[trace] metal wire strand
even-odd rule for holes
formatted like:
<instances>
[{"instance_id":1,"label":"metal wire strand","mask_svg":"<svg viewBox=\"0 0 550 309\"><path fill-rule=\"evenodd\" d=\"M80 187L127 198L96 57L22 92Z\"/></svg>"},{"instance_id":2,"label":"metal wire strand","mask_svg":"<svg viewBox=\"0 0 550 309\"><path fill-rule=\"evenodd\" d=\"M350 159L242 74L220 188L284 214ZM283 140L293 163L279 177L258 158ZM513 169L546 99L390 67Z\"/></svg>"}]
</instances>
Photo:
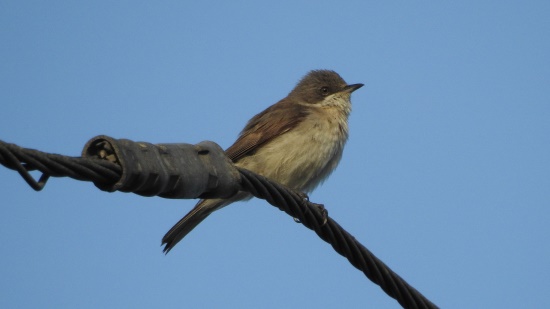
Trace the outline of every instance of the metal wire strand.
<instances>
[{"instance_id":1,"label":"metal wire strand","mask_svg":"<svg viewBox=\"0 0 550 309\"><path fill-rule=\"evenodd\" d=\"M353 266L362 271L370 280L378 285L391 297L395 299L405 308L439 308L431 302L388 267L330 217L326 217L318 206L304 199L300 194L245 169L238 168L241 174L243 189L248 191L255 196L266 200L272 205L276 207L302 222L304 226L315 231L320 238L331 245L341 255L347 258Z\"/></svg>"},{"instance_id":2,"label":"metal wire strand","mask_svg":"<svg viewBox=\"0 0 550 309\"><path fill-rule=\"evenodd\" d=\"M121 167L117 164L105 160L77 157L72 157L47 153L32 149L23 148L19 146L0 141L0 164L19 172L20 174L31 187L37 191L41 190L50 176L57 177L68 177L83 181L90 181L104 183L112 183L117 181L120 177L122 173ZM44 173L38 182L27 172L37 170Z\"/></svg>"},{"instance_id":3,"label":"metal wire strand","mask_svg":"<svg viewBox=\"0 0 550 309\"><path fill-rule=\"evenodd\" d=\"M337 223L328 216L322 205L311 203L304 194L292 190L245 169L238 168L241 175L241 187L255 196L266 200L271 204L298 220L306 227L316 232L318 236L333 247L336 252L347 258L352 265L363 272L370 280L381 287L386 294L395 299L405 308L438 308L434 304L406 282L375 256ZM18 171L31 187L37 191L43 188L49 176L60 177L70 177L78 180L107 183L113 183L120 179L122 172L120 165L105 160L77 157L71 157L46 153L36 150L28 149L0 141L0 164ZM34 180L28 172L33 170L40 170L43 174L39 181Z\"/></svg>"}]
</instances>

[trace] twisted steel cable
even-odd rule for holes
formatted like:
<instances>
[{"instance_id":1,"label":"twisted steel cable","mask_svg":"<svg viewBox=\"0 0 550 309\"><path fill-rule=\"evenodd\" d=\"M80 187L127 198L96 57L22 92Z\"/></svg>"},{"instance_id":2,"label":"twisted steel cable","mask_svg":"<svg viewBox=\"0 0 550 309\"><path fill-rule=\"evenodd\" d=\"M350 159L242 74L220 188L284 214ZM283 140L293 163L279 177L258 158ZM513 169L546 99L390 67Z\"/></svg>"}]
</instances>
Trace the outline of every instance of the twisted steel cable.
<instances>
[{"instance_id":1,"label":"twisted steel cable","mask_svg":"<svg viewBox=\"0 0 550 309\"><path fill-rule=\"evenodd\" d=\"M363 272L370 280L380 286L387 295L395 299L405 308L439 308L430 301L393 271L353 237L336 222L330 218L322 205L309 202L306 195L295 191L245 169L237 168L241 176L241 190L246 190L256 197L267 200L270 204L287 213L308 228L315 231L319 237L332 246L336 252L347 258L352 265ZM77 180L108 184L118 181L123 173L120 165L106 160L94 158L71 157L28 149L0 141L0 164L17 171L34 190L42 190L49 176L60 177L70 177ZM33 170L40 170L43 174L37 182L28 172Z\"/></svg>"},{"instance_id":2,"label":"twisted steel cable","mask_svg":"<svg viewBox=\"0 0 550 309\"><path fill-rule=\"evenodd\" d=\"M250 192L256 197L263 199L291 216L300 220L303 225L316 232L318 236L333 247L336 252L347 258L352 265L363 272L370 280L378 285L391 297L395 299L405 308L436 308L438 307L417 291L366 248L336 222L327 215L323 206L309 202L304 196L264 177L242 168L237 168L241 174L243 189Z\"/></svg>"},{"instance_id":3,"label":"twisted steel cable","mask_svg":"<svg viewBox=\"0 0 550 309\"><path fill-rule=\"evenodd\" d=\"M0 141L0 164L17 171L32 188L37 191L41 190L50 176L57 177L68 177L83 181L89 181L107 183L116 182L120 177L122 173L122 169L118 164L103 160L79 157L72 157L47 153L32 149L23 148L16 145ZM43 174L39 181L36 181L28 171L40 170Z\"/></svg>"}]
</instances>

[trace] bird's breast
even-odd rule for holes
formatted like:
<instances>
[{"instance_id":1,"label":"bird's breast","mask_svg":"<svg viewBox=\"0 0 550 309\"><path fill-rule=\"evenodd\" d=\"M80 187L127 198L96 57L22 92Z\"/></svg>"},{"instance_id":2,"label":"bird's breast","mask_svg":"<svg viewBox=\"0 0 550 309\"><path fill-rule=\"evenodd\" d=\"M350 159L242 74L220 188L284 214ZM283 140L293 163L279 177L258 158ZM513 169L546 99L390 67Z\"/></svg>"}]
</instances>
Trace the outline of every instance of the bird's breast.
<instances>
[{"instance_id":1,"label":"bird's breast","mask_svg":"<svg viewBox=\"0 0 550 309\"><path fill-rule=\"evenodd\" d=\"M340 113L324 109L312 111L305 119L292 129L258 148L253 155L242 158L237 165L253 171L273 180L295 189L308 192L312 190L326 178L335 169L341 158L343 149L348 137L347 114Z\"/></svg>"}]
</instances>

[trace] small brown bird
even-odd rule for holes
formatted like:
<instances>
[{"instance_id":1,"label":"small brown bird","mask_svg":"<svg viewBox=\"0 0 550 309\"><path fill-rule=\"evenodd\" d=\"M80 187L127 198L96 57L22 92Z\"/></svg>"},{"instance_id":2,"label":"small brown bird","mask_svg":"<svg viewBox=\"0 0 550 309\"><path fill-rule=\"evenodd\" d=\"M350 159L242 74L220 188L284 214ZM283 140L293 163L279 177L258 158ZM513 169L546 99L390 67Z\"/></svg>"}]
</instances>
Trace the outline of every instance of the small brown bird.
<instances>
[{"instance_id":1,"label":"small brown bird","mask_svg":"<svg viewBox=\"0 0 550 309\"><path fill-rule=\"evenodd\" d=\"M364 85L362 84L348 85L336 72L328 70L315 70L308 73L285 98L253 117L247 124L234 144L226 150L227 156L232 159L235 165L252 171L296 190L310 192L329 176L341 159L344 146L348 138L348 117L351 111L350 94ZM227 199L204 199L199 201L193 209L169 230L163 238L164 252L167 253L193 229L213 212L236 201L250 199L251 195L242 191Z\"/></svg>"}]
</instances>

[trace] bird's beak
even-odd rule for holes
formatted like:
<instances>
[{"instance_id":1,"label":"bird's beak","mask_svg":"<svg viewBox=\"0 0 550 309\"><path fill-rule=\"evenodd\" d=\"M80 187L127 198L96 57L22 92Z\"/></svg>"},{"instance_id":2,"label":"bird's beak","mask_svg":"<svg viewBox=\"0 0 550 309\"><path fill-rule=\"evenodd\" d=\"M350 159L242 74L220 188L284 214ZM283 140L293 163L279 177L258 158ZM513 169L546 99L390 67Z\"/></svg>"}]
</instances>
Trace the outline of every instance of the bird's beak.
<instances>
[{"instance_id":1,"label":"bird's beak","mask_svg":"<svg viewBox=\"0 0 550 309\"><path fill-rule=\"evenodd\" d=\"M345 86L343 91L351 93L360 88L364 86L364 84L359 83L357 84L353 84Z\"/></svg>"}]
</instances>

